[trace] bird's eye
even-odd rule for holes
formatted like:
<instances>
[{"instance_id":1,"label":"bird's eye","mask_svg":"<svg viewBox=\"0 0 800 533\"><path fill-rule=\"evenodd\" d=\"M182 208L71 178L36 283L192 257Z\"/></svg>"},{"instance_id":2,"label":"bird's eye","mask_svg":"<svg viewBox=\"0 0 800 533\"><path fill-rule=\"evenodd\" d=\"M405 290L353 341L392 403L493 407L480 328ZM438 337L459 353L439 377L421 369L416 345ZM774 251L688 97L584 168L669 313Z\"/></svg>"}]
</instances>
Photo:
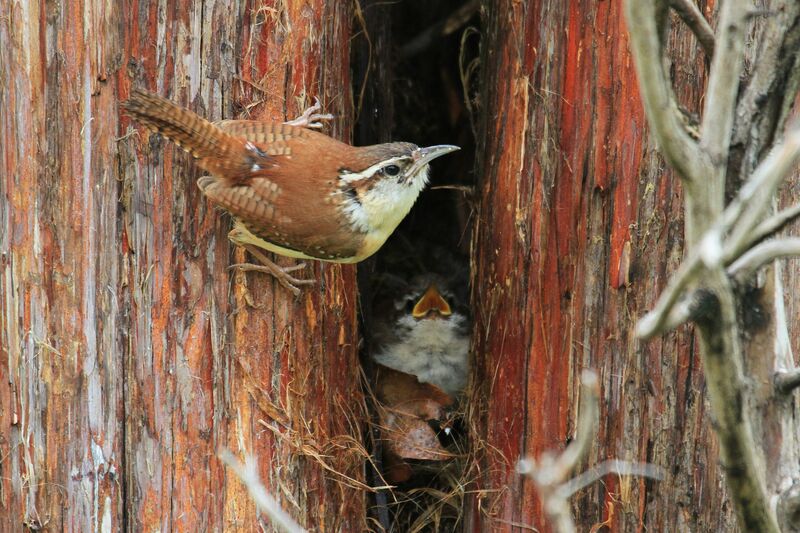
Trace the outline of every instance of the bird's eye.
<instances>
[{"instance_id":1,"label":"bird's eye","mask_svg":"<svg viewBox=\"0 0 800 533\"><path fill-rule=\"evenodd\" d=\"M383 169L385 173L389 176L397 176L400 172L400 167L397 165L392 164L387 166Z\"/></svg>"},{"instance_id":2,"label":"bird's eye","mask_svg":"<svg viewBox=\"0 0 800 533\"><path fill-rule=\"evenodd\" d=\"M407 298L405 304L405 311L410 314L413 310L415 306L415 302L413 299Z\"/></svg>"}]
</instances>

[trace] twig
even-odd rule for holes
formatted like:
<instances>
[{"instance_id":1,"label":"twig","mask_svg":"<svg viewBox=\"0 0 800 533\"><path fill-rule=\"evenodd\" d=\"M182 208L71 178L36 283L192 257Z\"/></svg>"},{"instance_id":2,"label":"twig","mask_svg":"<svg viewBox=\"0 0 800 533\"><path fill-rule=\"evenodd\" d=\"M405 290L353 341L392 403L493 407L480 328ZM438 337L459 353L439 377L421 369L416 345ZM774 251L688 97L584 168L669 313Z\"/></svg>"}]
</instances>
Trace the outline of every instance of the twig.
<instances>
[{"instance_id":1,"label":"twig","mask_svg":"<svg viewBox=\"0 0 800 533\"><path fill-rule=\"evenodd\" d=\"M789 370L781 370L775 373L774 380L775 387L778 392L785 395L790 393L796 388L800 387L800 368L794 368Z\"/></svg>"},{"instance_id":2,"label":"twig","mask_svg":"<svg viewBox=\"0 0 800 533\"><path fill-rule=\"evenodd\" d=\"M667 161L688 185L696 183L709 173L710 165L706 156L682 126L681 116L672 87L666 72L662 53L661 30L656 22L657 0L627 0L626 5L626 16L636 68L649 123L661 148L662 153Z\"/></svg>"},{"instance_id":3,"label":"twig","mask_svg":"<svg viewBox=\"0 0 800 533\"><path fill-rule=\"evenodd\" d=\"M462 193L468 196L474 196L476 191L474 186L468 185L459 185L455 184L453 185L441 185L437 186L429 187L429 190L454 190Z\"/></svg>"},{"instance_id":4,"label":"twig","mask_svg":"<svg viewBox=\"0 0 800 533\"><path fill-rule=\"evenodd\" d=\"M637 336L644 339L649 339L656 335L675 328L695 317L702 305L707 299L701 296L708 291L697 290L677 303L671 303L670 307L662 312L658 309L654 310L638 322L636 332ZM764 265L779 258L800 256L800 238L789 238L761 243L744 254L727 269L727 274L738 283L742 284ZM683 283L688 284L692 277L683 276ZM696 277L700 277L700 270ZM679 294L678 290L672 294Z\"/></svg>"},{"instance_id":5,"label":"twig","mask_svg":"<svg viewBox=\"0 0 800 533\"><path fill-rule=\"evenodd\" d=\"M781 257L796 256L800 256L800 238L787 238L764 242L752 248L731 265L728 270L728 274L733 277L736 281L741 283L745 281L750 277L761 267Z\"/></svg>"},{"instance_id":6,"label":"twig","mask_svg":"<svg viewBox=\"0 0 800 533\"><path fill-rule=\"evenodd\" d=\"M670 5L673 9L690 29L697 39L704 52L709 59L713 58L715 45L715 38L713 30L693 0L670 0Z\"/></svg>"},{"instance_id":7,"label":"twig","mask_svg":"<svg viewBox=\"0 0 800 533\"><path fill-rule=\"evenodd\" d=\"M480 36L480 32L475 28L470 26L464 30L461 36L459 48L459 55L458 64L464 102L467 111L474 138L478 138L476 119L476 111L474 102L470 92L472 75L477 71L479 64L477 57L466 63L466 56L467 50L466 43L469 37L473 35Z\"/></svg>"},{"instance_id":8,"label":"twig","mask_svg":"<svg viewBox=\"0 0 800 533\"><path fill-rule=\"evenodd\" d=\"M400 48L399 55L403 58L408 58L416 55L433 45L436 39L442 36L446 36L454 32L468 22L478 9L480 4L478 0L470 0L457 9L445 19L438 22L427 28L415 37L409 42Z\"/></svg>"},{"instance_id":9,"label":"twig","mask_svg":"<svg viewBox=\"0 0 800 533\"><path fill-rule=\"evenodd\" d=\"M664 473L662 468L657 465L649 463L637 463L620 460L608 460L594 466L588 470L564 483L559 490L562 496L567 498L605 476L609 474L615 474L619 476L630 476L645 477L660 481L664 479Z\"/></svg>"},{"instance_id":10,"label":"twig","mask_svg":"<svg viewBox=\"0 0 800 533\"><path fill-rule=\"evenodd\" d=\"M354 11L355 19L359 22L362 31L367 42L367 48L368 56L366 68L364 70L364 75L359 92L358 102L356 106L355 113L354 123L358 123L364 100L367 88L367 84L372 65L373 44L368 29L368 25L363 11L360 2L356 1L354 4L355 13Z\"/></svg>"},{"instance_id":11,"label":"twig","mask_svg":"<svg viewBox=\"0 0 800 533\"><path fill-rule=\"evenodd\" d=\"M265 513L276 527L287 533L305 533L306 531L283 510L278 503L267 491L259 479L255 462L251 457L246 458L245 463L240 463L229 450L224 449L219 452L219 459L231 469L247 488L253 500L261 511Z\"/></svg>"},{"instance_id":12,"label":"twig","mask_svg":"<svg viewBox=\"0 0 800 533\"><path fill-rule=\"evenodd\" d=\"M800 127L788 134L784 143L770 154L756 169L749 179L723 213L720 224L711 228L699 241L704 242L709 234L722 235L730 231L731 235L723 244L722 264L727 265L738 258L746 249L800 214L800 206L788 209L756 226L769 205L772 198L781 184L791 172L800 157ZM695 248L669 281L653 310L641 319L636 328L637 336L646 340L677 327L691 317L686 306L676 314L673 309L686 289L702 274L701 250Z\"/></svg>"},{"instance_id":13,"label":"twig","mask_svg":"<svg viewBox=\"0 0 800 533\"><path fill-rule=\"evenodd\" d=\"M706 150L710 151L713 163L717 168L725 166L734 118L736 99L739 89L739 77L743 67L744 51L744 35L748 2L733 0L722 4L719 17L719 40L720 46L712 62L709 79L702 122L702 144Z\"/></svg>"},{"instance_id":14,"label":"twig","mask_svg":"<svg viewBox=\"0 0 800 533\"><path fill-rule=\"evenodd\" d=\"M724 468L730 493L742 530L769 533L779 533L776 519L764 490L763 470L759 470L750 419L745 411L746 404L744 400L746 392L740 334L737 326L736 303L730 280L724 269L720 267L708 269L704 277L704 284L715 297L716 304L713 309L699 316L696 321L700 335L700 353L705 373L712 414L716 423L714 428L718 437L721 462Z\"/></svg>"},{"instance_id":15,"label":"twig","mask_svg":"<svg viewBox=\"0 0 800 533\"><path fill-rule=\"evenodd\" d=\"M675 319L669 320L674 307L687 288L697 279L702 271L701 253L695 252L680 266L678 270L670 279L667 286L661 295L653 310L639 320L636 329L636 334L639 338L647 340L673 328L683 322L674 325Z\"/></svg>"},{"instance_id":16,"label":"twig","mask_svg":"<svg viewBox=\"0 0 800 533\"><path fill-rule=\"evenodd\" d=\"M728 241L726 254L731 261L746 250L758 237L756 228L769 207L774 196L780 186L791 173L800 158L800 128L794 128L787 134L783 143L769 154L758 166L748 180L740 190L737 198L742 206Z\"/></svg>"},{"instance_id":17,"label":"twig","mask_svg":"<svg viewBox=\"0 0 800 533\"><path fill-rule=\"evenodd\" d=\"M524 459L519 462L517 471L532 478L543 499L545 512L557 532L564 533L575 532L575 525L571 515L567 498L561 492L561 488L577 465L588 452L595 436L599 415L599 382L596 372L584 370L581 376L581 405L575 438L559 456L555 457L549 453L544 454L537 463L529 459Z\"/></svg>"},{"instance_id":18,"label":"twig","mask_svg":"<svg viewBox=\"0 0 800 533\"><path fill-rule=\"evenodd\" d=\"M660 480L663 476L661 468L655 465L613 460L603 462L572 479L568 478L581 460L587 455L596 435L599 413L599 382L596 373L590 370L583 370L581 377L581 404L575 439L569 445L562 454L556 457L549 453L543 454L538 463L531 459L521 459L517 466L517 471L533 480L543 499L545 511L550 521L559 533L571 533L575 531L575 525L570 512L568 498L578 491L608 474L644 476Z\"/></svg>"},{"instance_id":19,"label":"twig","mask_svg":"<svg viewBox=\"0 0 800 533\"><path fill-rule=\"evenodd\" d=\"M751 236L753 242L756 243L773 235L784 228L788 224L792 222L798 217L800 217L800 204L799 204L783 210L764 221L754 230Z\"/></svg>"}]
</instances>

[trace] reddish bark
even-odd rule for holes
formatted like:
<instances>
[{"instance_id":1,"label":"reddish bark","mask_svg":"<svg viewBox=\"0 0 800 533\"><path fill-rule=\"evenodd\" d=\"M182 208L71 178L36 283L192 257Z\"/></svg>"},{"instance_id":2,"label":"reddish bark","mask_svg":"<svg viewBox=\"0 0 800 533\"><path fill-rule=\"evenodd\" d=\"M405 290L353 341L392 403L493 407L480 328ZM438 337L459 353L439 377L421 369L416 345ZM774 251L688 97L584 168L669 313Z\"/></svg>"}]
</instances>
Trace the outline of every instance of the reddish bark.
<instances>
[{"instance_id":1,"label":"reddish bark","mask_svg":"<svg viewBox=\"0 0 800 533\"><path fill-rule=\"evenodd\" d=\"M337 115L332 134L348 139L352 112L349 73L350 5L322 0L297 3L131 2L110 8L91 3L13 3L0 20L0 77L1 127L0 230L0 371L4 385L0 389L0 530L46 523L55 530L203 530L257 530L256 511L245 489L216 459L220 447L257 455L261 477L283 506L303 523L321 530L356 530L364 524L364 491L353 487L364 475L359 430L361 394L358 386L355 277L354 268L314 264L308 270L320 283L297 299L262 275L234 275L226 267L247 258L228 244L229 218L210 208L194 184L199 172L188 156L120 116L118 105L134 85L142 85L214 119L238 116L278 119L294 116L318 94L327 110ZM258 309L244 301L247 287Z\"/></svg>"},{"instance_id":2,"label":"reddish bark","mask_svg":"<svg viewBox=\"0 0 800 533\"><path fill-rule=\"evenodd\" d=\"M474 251L474 288L476 376L472 422L480 470L476 488L487 491L471 499L471 531L513 531L520 524L547 529L534 488L514 472L515 462L523 455L537 457L545 450L562 450L575 429L579 370L596 368L602 383L601 426L588 465L614 458L654 463L665 468L668 477L661 483L609 476L572 498L580 531L602 523L614 531L727 529L734 517L725 504L715 444L704 405L704 386L687 328L646 345L633 338L634 321L648 309L682 256L682 205L680 188L649 140L619 2L500 2L488 5L484 42L483 139L479 140L481 196ZM697 65L696 70L676 69L675 86L686 106L696 110L703 85L703 57L693 38L681 28L672 38L676 65Z\"/></svg>"}]
</instances>

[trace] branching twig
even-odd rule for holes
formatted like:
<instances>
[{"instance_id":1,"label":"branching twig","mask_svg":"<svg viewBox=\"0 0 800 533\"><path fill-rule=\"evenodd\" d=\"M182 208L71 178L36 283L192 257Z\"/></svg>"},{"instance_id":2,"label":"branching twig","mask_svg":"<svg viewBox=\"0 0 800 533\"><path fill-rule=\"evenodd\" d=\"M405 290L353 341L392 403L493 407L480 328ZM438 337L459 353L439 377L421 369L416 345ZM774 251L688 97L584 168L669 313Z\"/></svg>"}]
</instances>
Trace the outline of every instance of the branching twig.
<instances>
[{"instance_id":1,"label":"branching twig","mask_svg":"<svg viewBox=\"0 0 800 533\"><path fill-rule=\"evenodd\" d=\"M780 186L791 173L800 159L800 128L794 128L787 134L783 143L771 152L769 156L762 161L742 188L737 196L742 206L740 210L741 214L736 221L726 247L729 260L733 260L744 252L758 237L756 229L759 223L766 213L776 192Z\"/></svg>"},{"instance_id":2,"label":"branching twig","mask_svg":"<svg viewBox=\"0 0 800 533\"><path fill-rule=\"evenodd\" d=\"M636 334L639 338L647 340L675 327L683 322L674 323L677 318L670 320L672 312L679 300L702 271L702 263L700 254L695 252L685 261L681 265L678 270L669 280L667 286L659 298L654 309L638 321L636 328Z\"/></svg>"},{"instance_id":3,"label":"branching twig","mask_svg":"<svg viewBox=\"0 0 800 533\"><path fill-rule=\"evenodd\" d=\"M800 206L788 209L759 224L775 193L800 159L800 129L795 129L787 135L784 143L776 149L762 162L723 213L720 224L711 228L706 235L700 238L700 242L705 242L707 235L732 234L723 242L722 263L726 266L737 259L748 247L800 214ZM636 329L636 335L643 339L649 339L676 327L690 318L688 305L676 314L673 310L683 294L703 274L702 250L695 248L670 280L653 310L640 320Z\"/></svg>"},{"instance_id":4,"label":"branching twig","mask_svg":"<svg viewBox=\"0 0 800 533\"><path fill-rule=\"evenodd\" d=\"M268 493L258 477L256 465L252 458L247 458L244 464L240 463L229 450L221 450L219 454L220 460L228 466L245 485L258 508L267 515L274 525L284 532L291 533L305 533L305 529L298 524L283 510L275 499Z\"/></svg>"},{"instance_id":5,"label":"branching twig","mask_svg":"<svg viewBox=\"0 0 800 533\"><path fill-rule=\"evenodd\" d=\"M740 75L743 68L744 52L744 36L747 11L747 1L731 0L721 4L718 31L718 45L712 61L701 126L700 148L710 159L710 171L693 191L687 191L687 217L694 223L686 225L686 236L690 246L696 242L694 237L711 227L724 208L727 165L733 128Z\"/></svg>"},{"instance_id":6,"label":"branching twig","mask_svg":"<svg viewBox=\"0 0 800 533\"><path fill-rule=\"evenodd\" d=\"M654 310L641 319L637 325L636 332L637 336L643 339L649 339L664 332L669 331L691 320L703 305L705 291L698 290L678 301L678 297L694 280L699 279L704 271L700 267L694 270L679 270L671 280ZM761 267L770 262L781 257L800 256L800 237L766 242L754 247L744 254L727 269L727 274L738 283L743 283ZM772 222L765 228L759 227L762 234L766 234L766 230L773 226L776 222ZM691 268L692 264L687 261L683 264ZM695 259L694 266L699 266L700 262ZM800 208L793 208L798 214L800 214ZM701 254L696 254L692 258L698 258Z\"/></svg>"},{"instance_id":7,"label":"branching twig","mask_svg":"<svg viewBox=\"0 0 800 533\"><path fill-rule=\"evenodd\" d=\"M670 5L694 34L707 57L710 59L714 56L715 38L713 30L693 0L670 0Z\"/></svg>"},{"instance_id":8,"label":"branching twig","mask_svg":"<svg viewBox=\"0 0 800 533\"><path fill-rule=\"evenodd\" d=\"M794 256L800 256L800 238L788 238L764 242L752 248L731 265L728 270L728 274L734 278L737 282L742 283L752 276L759 268L781 257Z\"/></svg>"},{"instance_id":9,"label":"branching twig","mask_svg":"<svg viewBox=\"0 0 800 533\"><path fill-rule=\"evenodd\" d=\"M666 159L686 181L686 238L689 259L670 283L670 291L659 300L658 314L645 316L643 334L652 333L674 316L673 310L684 289L700 286L708 293L707 304L695 317L700 340L700 349L719 446L732 501L743 530L778 533L776 516L767 496L749 415L744 372L744 361L737 318L737 299L726 267L753 244L752 237L767 209L779 184L788 172L780 163L794 163L795 157L769 156L751 175L734 202L724 209L725 186L728 179L729 159L744 60L746 23L750 1L744 0L727 0L721 4L717 38L705 99L699 149L681 151L680 136L669 115L674 103L671 86L665 89L663 34L657 34L665 0L627 0L627 10L631 40L644 101L650 123ZM757 247L759 253L746 257L738 266L743 273L775 256L768 243ZM781 149L784 156L795 152L796 137L792 136ZM697 158L693 161L682 161L681 156ZM692 311L682 306L687 315ZM770 186L757 187L760 182Z\"/></svg>"},{"instance_id":10,"label":"branching twig","mask_svg":"<svg viewBox=\"0 0 800 533\"><path fill-rule=\"evenodd\" d=\"M783 210L772 216L760 224L752 233L752 239L753 243L757 243L764 239L773 235L784 228L788 224L792 222L800 216L800 204L799 204Z\"/></svg>"},{"instance_id":11,"label":"branching twig","mask_svg":"<svg viewBox=\"0 0 800 533\"><path fill-rule=\"evenodd\" d=\"M559 489L566 482L578 463L588 452L595 434L599 416L599 381L595 371L583 370L581 378L581 403L577 429L575 438L558 457L546 452L537 463L529 459L523 459L518 466L518 471L529 476L535 483L541 495L546 513L555 530L561 533L571 533L575 531L575 525L571 515L567 498L563 497Z\"/></svg>"},{"instance_id":12,"label":"branching twig","mask_svg":"<svg viewBox=\"0 0 800 533\"><path fill-rule=\"evenodd\" d=\"M538 462L531 459L521 459L516 470L534 481L541 495L548 518L558 533L571 533L575 531L575 525L570 512L568 498L581 489L607 474L614 473L621 475L640 475L661 479L661 469L655 465L630 463L616 460L606 461L572 479L568 479L578 464L588 453L596 434L599 415L599 382L595 371L584 370L581 377L581 403L575 438L558 457L546 452Z\"/></svg>"},{"instance_id":13,"label":"branching twig","mask_svg":"<svg viewBox=\"0 0 800 533\"><path fill-rule=\"evenodd\" d=\"M662 468L656 465L648 463L636 463L620 460L608 460L594 466L586 471L564 483L560 488L559 491L563 497L567 498L605 476L610 474L614 474L620 476L630 476L645 477L659 481L663 480L664 474Z\"/></svg>"}]
</instances>

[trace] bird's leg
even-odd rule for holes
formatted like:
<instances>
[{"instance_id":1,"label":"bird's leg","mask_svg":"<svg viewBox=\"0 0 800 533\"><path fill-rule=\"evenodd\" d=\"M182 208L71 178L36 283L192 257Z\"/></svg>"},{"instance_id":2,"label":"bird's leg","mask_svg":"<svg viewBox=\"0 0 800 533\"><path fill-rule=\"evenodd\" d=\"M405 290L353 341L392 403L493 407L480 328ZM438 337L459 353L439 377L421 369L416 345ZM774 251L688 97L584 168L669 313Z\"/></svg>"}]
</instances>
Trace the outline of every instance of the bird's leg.
<instances>
[{"instance_id":1,"label":"bird's leg","mask_svg":"<svg viewBox=\"0 0 800 533\"><path fill-rule=\"evenodd\" d=\"M258 260L261 264L242 263L232 265L228 268L234 268L244 271L256 271L271 274L282 285L296 296L300 294L300 289L296 286L301 285L311 285L317 282L313 279L298 279L290 274L307 266L304 262L292 266L284 267L278 265L272 261L256 246L246 241L241 234L236 228L229 233L229 239L235 244L244 248Z\"/></svg>"},{"instance_id":2,"label":"bird's leg","mask_svg":"<svg viewBox=\"0 0 800 533\"><path fill-rule=\"evenodd\" d=\"M304 111L299 117L293 120L285 122L285 124L289 125L315 129L323 128L323 121L329 121L335 118L333 114L320 114L319 112L322 108L319 98L315 96L315 103Z\"/></svg>"}]
</instances>

